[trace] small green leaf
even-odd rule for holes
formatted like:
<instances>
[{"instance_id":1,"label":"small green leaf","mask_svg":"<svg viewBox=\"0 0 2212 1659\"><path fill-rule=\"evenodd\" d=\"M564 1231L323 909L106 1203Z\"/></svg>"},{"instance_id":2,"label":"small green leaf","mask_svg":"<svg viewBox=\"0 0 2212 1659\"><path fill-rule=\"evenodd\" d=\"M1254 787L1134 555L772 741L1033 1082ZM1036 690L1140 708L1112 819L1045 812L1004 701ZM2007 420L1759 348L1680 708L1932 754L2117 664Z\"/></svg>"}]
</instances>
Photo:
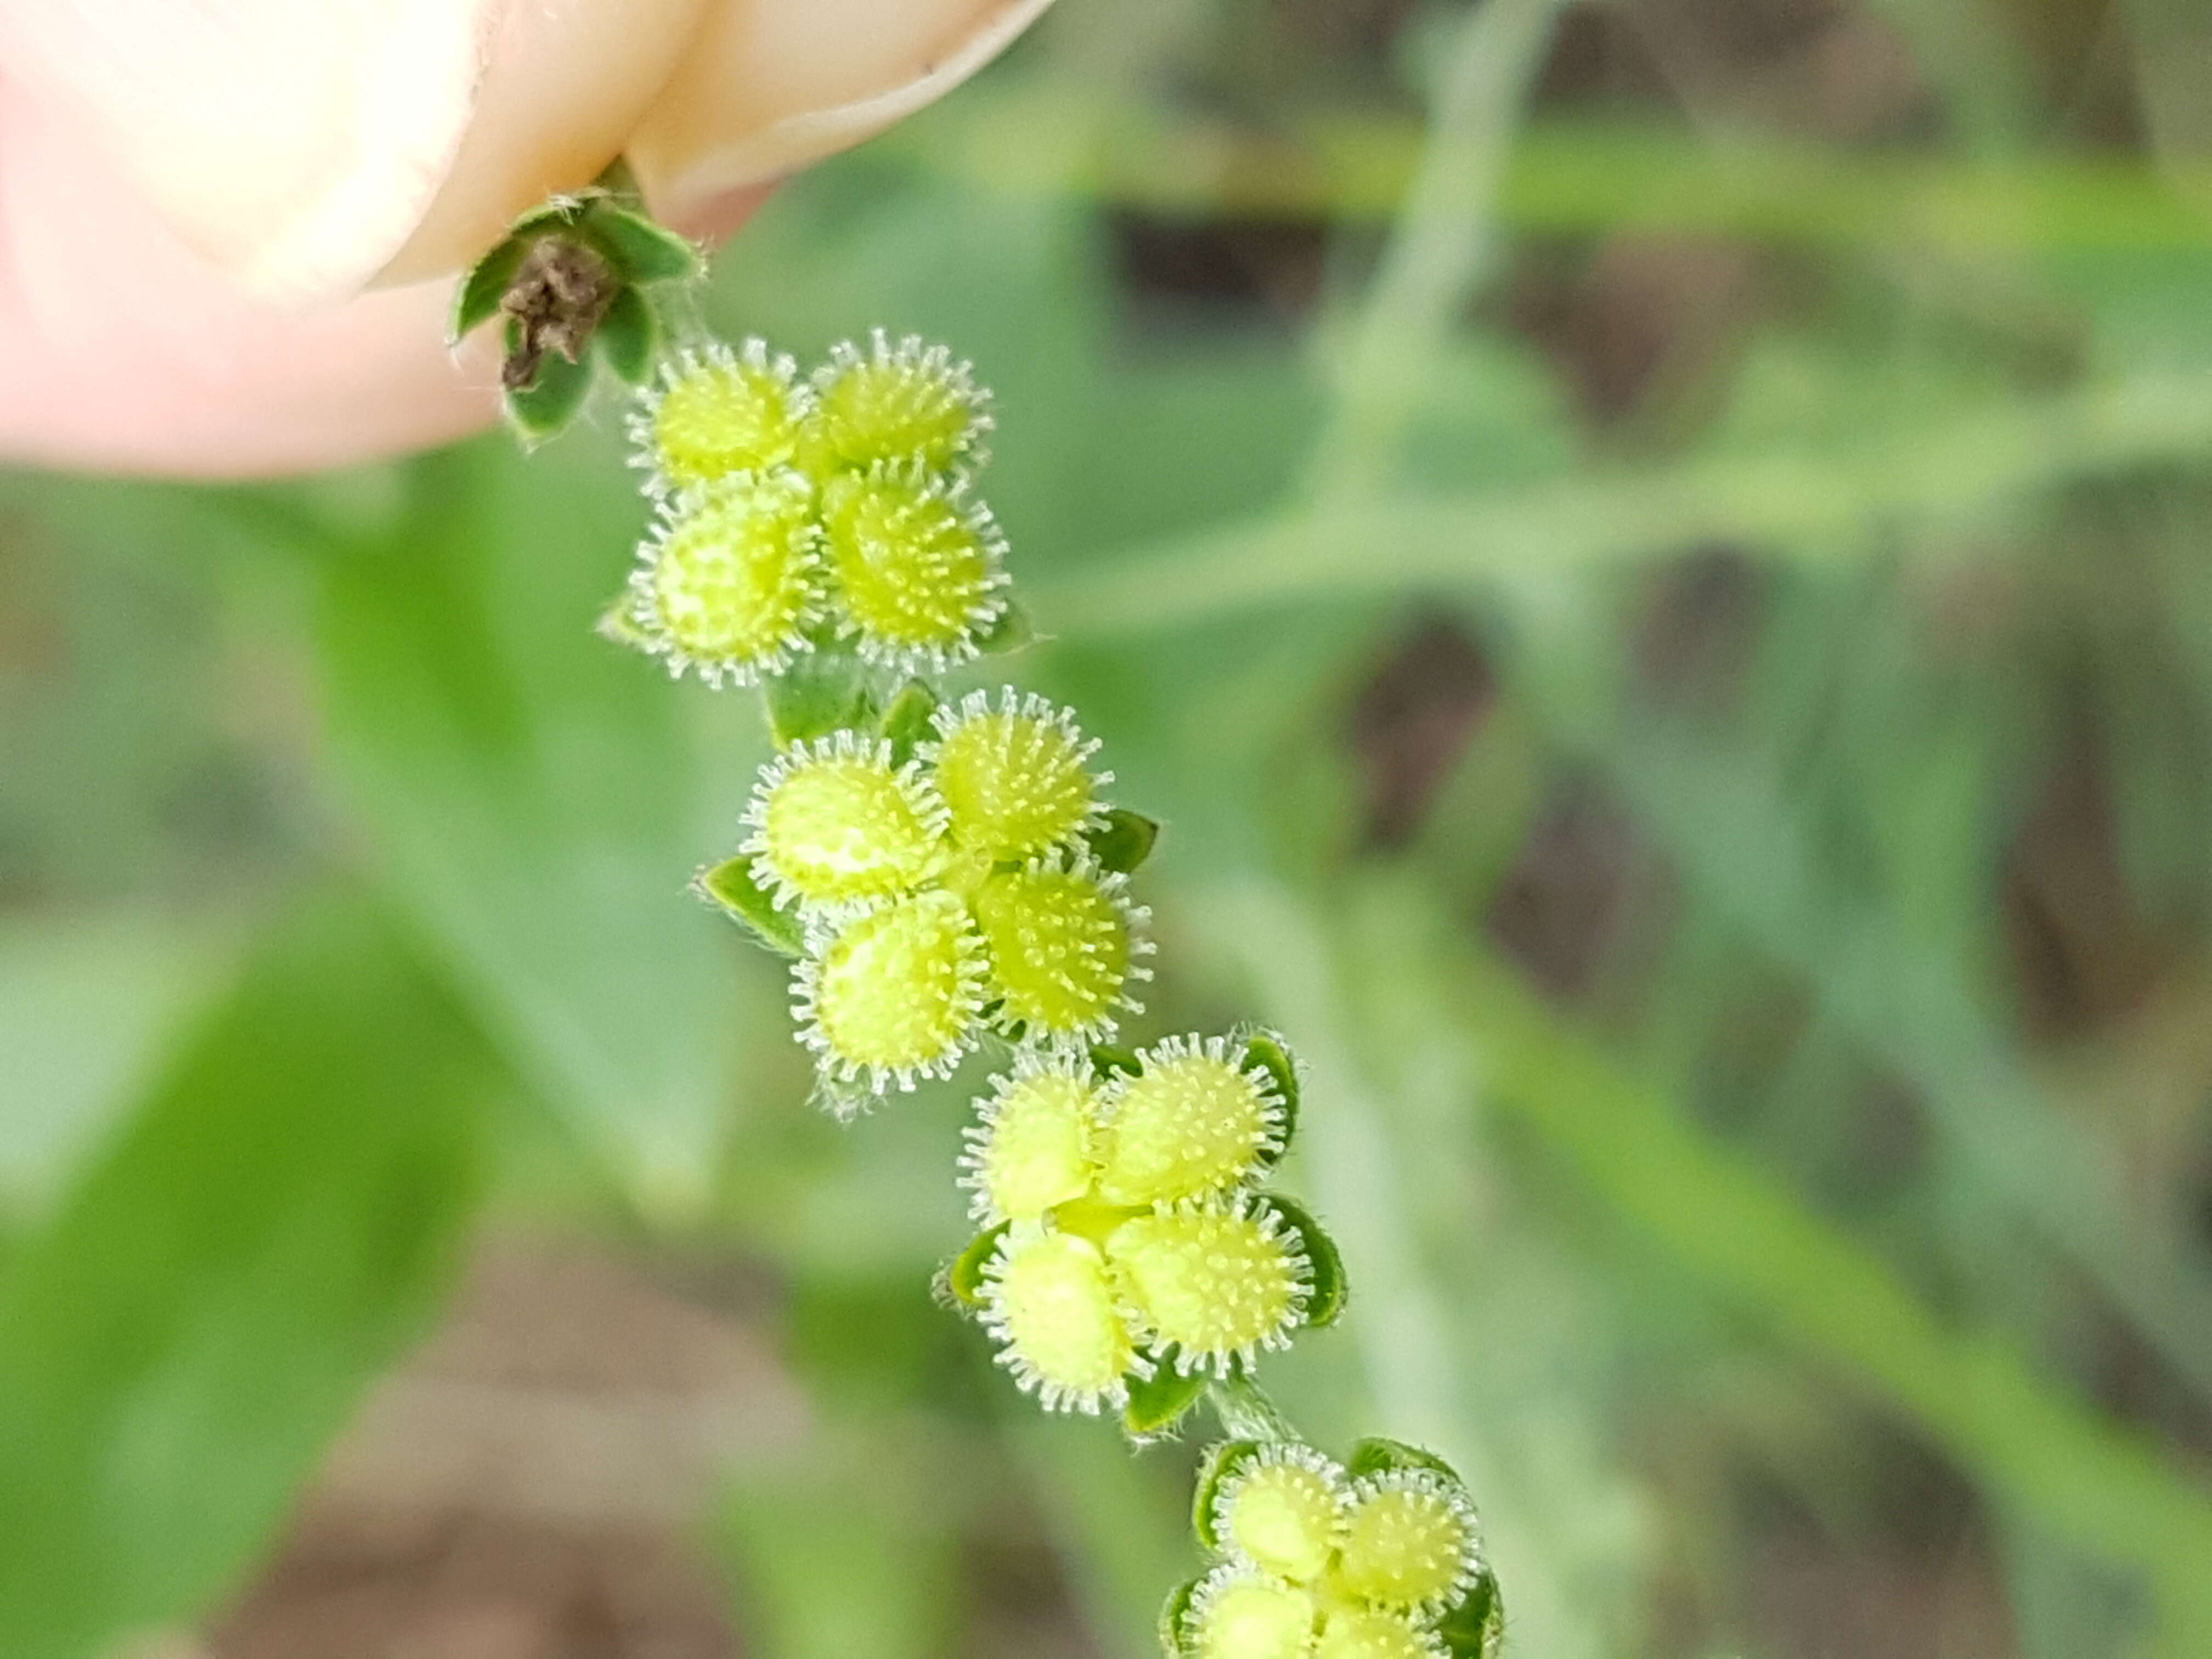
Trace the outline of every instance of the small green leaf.
<instances>
[{"instance_id":1,"label":"small green leaf","mask_svg":"<svg viewBox=\"0 0 2212 1659\"><path fill-rule=\"evenodd\" d=\"M892 744L894 765L903 765L933 732L933 718L939 705L935 694L919 681L909 681L898 693L882 718L881 732Z\"/></svg>"},{"instance_id":2,"label":"small green leaf","mask_svg":"<svg viewBox=\"0 0 2212 1659\"><path fill-rule=\"evenodd\" d=\"M541 357L532 385L507 392L505 398L508 417L528 442L539 442L558 433L573 418L591 386L592 363L588 354L574 363L554 352ZM510 322L510 349L517 343L520 331Z\"/></svg>"},{"instance_id":3,"label":"small green leaf","mask_svg":"<svg viewBox=\"0 0 2212 1659\"><path fill-rule=\"evenodd\" d=\"M795 915L777 908L768 893L754 880L749 857L739 855L698 872L693 880L694 891L719 906L745 927L766 947L789 958L804 954L804 937Z\"/></svg>"},{"instance_id":4,"label":"small green leaf","mask_svg":"<svg viewBox=\"0 0 2212 1659\"><path fill-rule=\"evenodd\" d=\"M1127 1048L1103 1043L1091 1045L1091 1054L1094 1073L1101 1082L1108 1080L1116 1073L1132 1076L1140 1075L1144 1067L1135 1051Z\"/></svg>"},{"instance_id":5,"label":"small green leaf","mask_svg":"<svg viewBox=\"0 0 2212 1659\"><path fill-rule=\"evenodd\" d=\"M854 726L863 692L857 659L848 652L817 649L800 654L782 674L765 681L765 698L772 736L780 749Z\"/></svg>"},{"instance_id":6,"label":"small green leaf","mask_svg":"<svg viewBox=\"0 0 2212 1659\"><path fill-rule=\"evenodd\" d=\"M1300 1093L1295 1059L1279 1036L1270 1031L1257 1031L1246 1039L1243 1058L1245 1065L1257 1065L1267 1073L1283 1103L1284 1120L1279 1146L1264 1154L1259 1161L1262 1168L1272 1168L1287 1151L1295 1133L1298 1115Z\"/></svg>"},{"instance_id":7,"label":"small green leaf","mask_svg":"<svg viewBox=\"0 0 2212 1659\"><path fill-rule=\"evenodd\" d=\"M1197 1474L1193 1500L1192 1520L1194 1533L1200 1545L1212 1551L1222 1547L1216 1524L1219 1489L1226 1480L1261 1449L1261 1441L1251 1438L1235 1438L1217 1443L1206 1450Z\"/></svg>"},{"instance_id":8,"label":"small green leaf","mask_svg":"<svg viewBox=\"0 0 2212 1659\"><path fill-rule=\"evenodd\" d=\"M1468 1593L1439 1622L1435 1630L1456 1659L1497 1659L1504 1647L1504 1620L1501 1595L1495 1576L1484 1568Z\"/></svg>"},{"instance_id":9,"label":"small green leaf","mask_svg":"<svg viewBox=\"0 0 2212 1659\"><path fill-rule=\"evenodd\" d=\"M459 287L449 325L448 342L455 344L497 313L501 301L528 252L531 238L511 235L491 250L469 270Z\"/></svg>"},{"instance_id":10,"label":"small green leaf","mask_svg":"<svg viewBox=\"0 0 2212 1659\"><path fill-rule=\"evenodd\" d=\"M1170 1431L1205 1392L1207 1380L1203 1375L1185 1375L1167 1363L1158 1363L1152 1376L1133 1386L1122 1414L1125 1431L1133 1438L1146 1438Z\"/></svg>"},{"instance_id":11,"label":"small green leaf","mask_svg":"<svg viewBox=\"0 0 2212 1659\"><path fill-rule=\"evenodd\" d=\"M658 345L659 328L653 309L637 287L627 285L610 303L593 337L593 344L615 375L631 386L641 385L651 372Z\"/></svg>"},{"instance_id":12,"label":"small green leaf","mask_svg":"<svg viewBox=\"0 0 2212 1659\"><path fill-rule=\"evenodd\" d=\"M1190 1613L1193 1603L1203 1580L1194 1579L1178 1587L1170 1595L1163 1607L1158 1626L1159 1640L1164 1651L1175 1659L1185 1659L1191 1650Z\"/></svg>"},{"instance_id":13,"label":"small green leaf","mask_svg":"<svg viewBox=\"0 0 2212 1659\"><path fill-rule=\"evenodd\" d=\"M1026 612L1019 605L1009 601L990 624L976 636L976 647L983 654L1006 654L1020 650L1035 642L1037 636Z\"/></svg>"},{"instance_id":14,"label":"small green leaf","mask_svg":"<svg viewBox=\"0 0 2212 1659\"><path fill-rule=\"evenodd\" d=\"M1370 1437L1357 1443L1346 1465L1348 1474L1355 1480L1373 1474L1400 1470L1419 1469L1442 1475L1457 1486L1461 1478L1447 1462L1434 1453L1409 1443L1380 1437Z\"/></svg>"},{"instance_id":15,"label":"small green leaf","mask_svg":"<svg viewBox=\"0 0 2212 1659\"><path fill-rule=\"evenodd\" d=\"M1085 839L1092 854L1104 870L1126 874L1133 872L1150 856L1162 830L1158 822L1122 807L1109 811L1103 826L1085 832Z\"/></svg>"},{"instance_id":16,"label":"small green leaf","mask_svg":"<svg viewBox=\"0 0 2212 1659\"><path fill-rule=\"evenodd\" d=\"M275 1533L372 1381L418 1340L465 1243L483 1176L487 1109L512 1086L474 1024L374 903L337 898L299 914L269 939L221 1005L178 1049L63 1206L11 1249L0 1295L0 1644L10 1659L63 1659L112 1652L125 1631L195 1618L235 1585Z\"/></svg>"},{"instance_id":17,"label":"small green leaf","mask_svg":"<svg viewBox=\"0 0 2212 1659\"><path fill-rule=\"evenodd\" d=\"M1329 1234L1308 1211L1294 1201L1274 1193L1260 1194L1259 1201L1273 1211L1284 1224L1297 1234L1311 1265L1313 1281L1308 1297L1304 1322L1309 1328L1320 1328L1332 1325L1342 1311L1348 1291L1341 1255Z\"/></svg>"},{"instance_id":18,"label":"small green leaf","mask_svg":"<svg viewBox=\"0 0 2212 1659\"><path fill-rule=\"evenodd\" d=\"M694 278L703 273L704 261L696 245L643 214L617 205L609 198L594 201L581 226L584 232L631 283L652 283Z\"/></svg>"},{"instance_id":19,"label":"small green leaf","mask_svg":"<svg viewBox=\"0 0 2212 1659\"><path fill-rule=\"evenodd\" d=\"M953 1297L970 1309L982 1306L982 1289L985 1268L991 1260L1011 1223L1002 1223L976 1236L945 1270L945 1283Z\"/></svg>"}]
</instances>

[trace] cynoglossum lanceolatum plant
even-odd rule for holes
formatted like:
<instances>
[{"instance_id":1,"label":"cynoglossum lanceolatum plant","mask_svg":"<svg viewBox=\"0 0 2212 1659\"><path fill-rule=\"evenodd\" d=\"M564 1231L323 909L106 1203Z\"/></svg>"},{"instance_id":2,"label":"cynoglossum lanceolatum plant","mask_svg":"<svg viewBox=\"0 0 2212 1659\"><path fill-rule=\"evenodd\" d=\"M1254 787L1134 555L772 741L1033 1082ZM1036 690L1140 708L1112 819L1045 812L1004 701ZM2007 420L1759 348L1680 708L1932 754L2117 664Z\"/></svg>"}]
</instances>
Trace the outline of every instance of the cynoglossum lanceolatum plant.
<instances>
[{"instance_id":1,"label":"cynoglossum lanceolatum plant","mask_svg":"<svg viewBox=\"0 0 2212 1659\"><path fill-rule=\"evenodd\" d=\"M1049 1411L1114 1412L1138 1443L1172 1432L1206 1399L1228 1437L1206 1455L1194 1525L1216 1565L1168 1600L1162 1642L1179 1659L1493 1659L1503 1615L1464 1486L1433 1454L1384 1440L1364 1441L1341 1466L1301 1440L1255 1385L1262 1355L1336 1319L1346 1296L1343 1263L1322 1224L1271 1183L1301 1113L1299 1065L1281 1036L1256 1027L1172 1036L1143 1048L1117 1042L1150 977L1149 914L1129 890L1159 828L1107 796L1113 779L1073 712L1010 687L949 694L944 678L1028 638L1007 589L1006 540L976 489L993 422L989 395L945 348L877 332L807 372L761 341L681 346L641 374L628 430L654 520L602 630L713 686L757 686L775 742L723 860L697 873L695 889L791 963L794 1035L814 1055L817 1099L842 1119L929 1079L982 1067L957 1171L979 1231L940 1276L939 1294L988 1332L1013 1382Z\"/></svg>"}]
</instances>

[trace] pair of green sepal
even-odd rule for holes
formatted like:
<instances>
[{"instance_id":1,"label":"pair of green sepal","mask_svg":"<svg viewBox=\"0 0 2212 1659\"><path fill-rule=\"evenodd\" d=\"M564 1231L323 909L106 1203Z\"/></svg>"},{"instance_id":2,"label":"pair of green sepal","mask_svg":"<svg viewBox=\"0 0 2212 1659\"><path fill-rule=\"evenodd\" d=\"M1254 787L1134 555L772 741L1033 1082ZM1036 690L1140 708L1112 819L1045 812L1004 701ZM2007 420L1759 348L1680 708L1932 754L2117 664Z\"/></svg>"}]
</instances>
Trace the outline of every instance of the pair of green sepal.
<instances>
[{"instance_id":1,"label":"pair of green sepal","mask_svg":"<svg viewBox=\"0 0 2212 1659\"><path fill-rule=\"evenodd\" d=\"M1303 1328L1324 1328L1336 1322L1349 1292L1341 1255L1331 1236L1305 1207L1279 1193L1264 1190L1252 1194L1251 1203L1272 1212L1281 1227L1294 1235L1310 1265L1312 1278L1301 1322ZM1121 1414L1123 1430L1133 1441L1148 1441L1172 1433L1215 1379L1202 1372L1187 1374L1154 1358L1150 1376L1131 1385ZM1300 1089L1293 1056L1274 1034L1260 1030L1244 1036L1238 1068L1255 1065L1267 1072L1282 1103L1283 1122L1279 1144L1261 1155L1261 1168L1272 1170L1287 1151L1297 1121ZM940 1275L940 1290L953 1304L975 1312L983 1306L985 1271L1012 1224L1003 1222L976 1235ZM1142 1059L1132 1049L1099 1043L1090 1049L1092 1069L1102 1082L1115 1073L1141 1075ZM1241 1361L1231 1369L1241 1379Z\"/></svg>"},{"instance_id":2,"label":"pair of green sepal","mask_svg":"<svg viewBox=\"0 0 2212 1659\"><path fill-rule=\"evenodd\" d=\"M572 419L589 392L597 362L629 386L643 385L659 358L663 330L648 289L699 278L706 266L699 247L645 215L615 190L597 185L576 194L555 197L515 220L505 238L469 269L458 289L448 335L454 344L496 314L505 313L507 374L503 379L506 413L525 441L538 442L557 433ZM550 259L557 256L599 280L557 343L532 338L532 325L509 302Z\"/></svg>"},{"instance_id":3,"label":"pair of green sepal","mask_svg":"<svg viewBox=\"0 0 2212 1659\"><path fill-rule=\"evenodd\" d=\"M1455 1659L1498 1659L1504 1645L1504 1616L1501 1593L1494 1573L1484 1565L1460 1599L1428 1628ZM1193 1499L1192 1522L1196 1540L1210 1553L1222 1553L1226 1547L1218 1528L1222 1488L1243 1466L1263 1453L1268 1443L1255 1437L1224 1440L1209 1448L1201 1461ZM1428 1449L1380 1436L1358 1441L1344 1465L1346 1477L1355 1483L1369 1477L1400 1471L1426 1471L1464 1492L1464 1482L1448 1462ZM1194 1651L1190 1623L1194 1601L1206 1581L1203 1577L1186 1582L1170 1595L1161 1612L1160 1633L1163 1647L1169 1655L1187 1656Z\"/></svg>"}]
</instances>

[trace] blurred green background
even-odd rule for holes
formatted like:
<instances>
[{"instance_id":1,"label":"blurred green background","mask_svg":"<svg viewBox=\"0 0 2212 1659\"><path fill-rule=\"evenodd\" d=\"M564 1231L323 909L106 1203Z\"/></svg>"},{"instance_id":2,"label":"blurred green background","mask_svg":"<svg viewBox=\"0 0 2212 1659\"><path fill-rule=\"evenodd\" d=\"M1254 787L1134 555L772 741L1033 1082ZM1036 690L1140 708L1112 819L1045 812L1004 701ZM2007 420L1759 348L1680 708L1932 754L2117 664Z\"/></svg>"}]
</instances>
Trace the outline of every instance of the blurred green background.
<instances>
[{"instance_id":1,"label":"blurred green background","mask_svg":"<svg viewBox=\"0 0 2212 1659\"><path fill-rule=\"evenodd\" d=\"M1324 1445L1376 1431L1437 1444L1468 1477L1526 1659L2046 1659L2212 1654L2212 21L2185 0L1073 1L944 106L789 185L718 263L710 317L807 356L877 323L950 341L999 392L990 499L1045 644L992 671L1076 703L1131 804L1170 825L1141 887L1158 914L1162 975L1138 1036L1265 1017L1313 1064L1291 1186L1330 1221L1352 1269L1352 1314L1270 1368L1284 1403ZM201 489L16 475L0 479L0 1656L77 1659L117 1649L238 1659L1140 1656L1159 1598L1189 1571L1187 1444L1128 1455L1108 1426L1041 1420L926 1286L966 1231L951 1169L968 1091L936 1088L842 1130L810 1110L779 968L684 894L691 869L726 853L763 739L752 700L678 684L590 634L643 525L612 404L527 459L499 436L395 466L276 487Z\"/></svg>"}]
</instances>

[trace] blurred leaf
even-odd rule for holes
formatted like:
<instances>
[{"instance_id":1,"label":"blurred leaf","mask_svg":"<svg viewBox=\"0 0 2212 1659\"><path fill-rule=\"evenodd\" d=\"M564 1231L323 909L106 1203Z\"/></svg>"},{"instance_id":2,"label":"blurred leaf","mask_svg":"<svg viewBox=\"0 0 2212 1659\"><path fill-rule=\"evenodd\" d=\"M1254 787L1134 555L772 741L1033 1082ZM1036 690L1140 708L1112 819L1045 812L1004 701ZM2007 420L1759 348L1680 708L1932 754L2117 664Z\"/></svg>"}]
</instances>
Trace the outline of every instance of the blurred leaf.
<instances>
[{"instance_id":1,"label":"blurred leaf","mask_svg":"<svg viewBox=\"0 0 2212 1659\"><path fill-rule=\"evenodd\" d=\"M2106 1421L2039 1377L2011 1346L1987 1331L1954 1328L1937 1318L1885 1265L1810 1212L1757 1167L1713 1145L1608 1061L1497 963L1468 951L1456 969L1465 1017L1492 1070L1488 1097L1544 1133L1617 1209L1729 1296L1741 1299L1783 1335L1909 1410L1932 1437L1985 1483L2081 1547L2136 1570L2160 1601L2169 1654L2196 1653L2212 1635L2212 1583L2200 1569L2212 1556L2212 1502L2164 1466L2144 1436Z\"/></svg>"},{"instance_id":2,"label":"blurred leaf","mask_svg":"<svg viewBox=\"0 0 2212 1659\"><path fill-rule=\"evenodd\" d=\"M161 1076L125 1133L50 1226L25 1243L0 1285L0 1647L15 1659L87 1659L118 1631L198 1611L260 1548L366 1383L418 1329L447 1276L479 1186L479 1129L490 1093L504 1085L476 1033L378 918L355 902L313 908L268 943L228 1000Z\"/></svg>"},{"instance_id":3,"label":"blurred leaf","mask_svg":"<svg viewBox=\"0 0 2212 1659\"><path fill-rule=\"evenodd\" d=\"M1027 1467L1059 1541L1100 1659L1157 1659L1158 1617L1163 1597L1197 1565L1188 1528L1188 1468L1158 1454L1133 1457L1123 1439L1085 1420L1042 1417L1026 1398L1013 1397L1009 1389L1007 1435Z\"/></svg>"},{"instance_id":4,"label":"blurred leaf","mask_svg":"<svg viewBox=\"0 0 2212 1659\"><path fill-rule=\"evenodd\" d=\"M680 1213L704 1204L715 1162L732 1048L748 1031L732 1015L738 947L684 890L686 874L726 848L726 822L698 823L710 799L733 817L747 763L725 752L720 775L703 781L684 723L686 697L657 665L611 648L591 627L643 515L617 459L576 436L559 464L518 459L505 444L487 444L414 464L410 511L388 540L343 549L324 561L320 642L331 748L351 803L375 839L383 879L482 1012L485 1026L637 1203Z\"/></svg>"},{"instance_id":5,"label":"blurred leaf","mask_svg":"<svg viewBox=\"0 0 2212 1659\"><path fill-rule=\"evenodd\" d=\"M762 1659L812 1659L827 1655L868 1656L868 1659L933 1659L944 1651L957 1612L958 1560L945 1499L960 1489L922 1465L925 1446L887 1429L864 1436L857 1432L817 1438L798 1468L779 1474L758 1469L728 1486L713 1533L744 1589L748 1631Z\"/></svg>"},{"instance_id":6,"label":"blurred leaf","mask_svg":"<svg viewBox=\"0 0 2212 1659\"><path fill-rule=\"evenodd\" d=\"M65 1192L70 1176L103 1144L173 1042L183 1021L222 981L228 941L162 924L131 912L112 912L91 917L74 914L40 927L21 922L0 929L0 1052L8 1060L0 1072L0 1217L14 1221L40 1215Z\"/></svg>"}]
</instances>

